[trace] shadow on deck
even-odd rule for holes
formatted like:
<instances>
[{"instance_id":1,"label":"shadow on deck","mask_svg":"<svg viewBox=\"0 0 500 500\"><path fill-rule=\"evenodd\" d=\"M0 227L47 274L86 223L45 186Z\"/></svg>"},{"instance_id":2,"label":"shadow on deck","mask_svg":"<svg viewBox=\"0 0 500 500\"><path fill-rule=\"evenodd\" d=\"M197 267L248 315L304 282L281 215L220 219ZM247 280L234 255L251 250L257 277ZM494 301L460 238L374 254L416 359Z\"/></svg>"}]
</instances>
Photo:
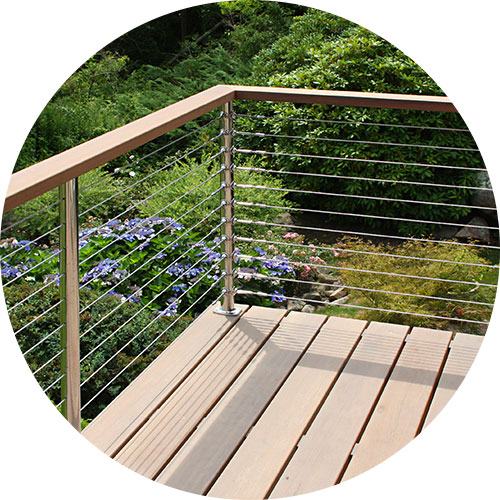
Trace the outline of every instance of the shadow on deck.
<instances>
[{"instance_id":1,"label":"shadow on deck","mask_svg":"<svg viewBox=\"0 0 500 500\"><path fill-rule=\"evenodd\" d=\"M129 468L155 481L189 492L224 498L273 498L296 495L324 488L357 475L386 459L412 439L435 417L457 389L472 364L481 342L481 337L427 329L302 313L259 307L242 306L244 311L238 319L222 316L207 310L135 381L83 431L83 435L104 452Z\"/></svg>"}]
</instances>

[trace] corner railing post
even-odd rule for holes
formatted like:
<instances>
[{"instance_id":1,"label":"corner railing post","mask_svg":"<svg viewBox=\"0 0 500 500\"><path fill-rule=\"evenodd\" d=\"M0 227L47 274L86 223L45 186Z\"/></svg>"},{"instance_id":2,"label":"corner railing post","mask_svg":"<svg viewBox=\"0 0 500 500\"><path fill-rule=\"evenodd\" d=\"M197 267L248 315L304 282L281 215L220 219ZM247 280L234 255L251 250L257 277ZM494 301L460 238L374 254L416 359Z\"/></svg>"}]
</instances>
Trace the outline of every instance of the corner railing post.
<instances>
[{"instance_id":1,"label":"corner railing post","mask_svg":"<svg viewBox=\"0 0 500 500\"><path fill-rule=\"evenodd\" d=\"M234 256L234 171L233 156L232 152L233 144L232 102L228 102L224 105L223 122L223 152L224 150L221 179L222 192L221 190L222 204L221 216L222 226L222 242L223 260L224 292L222 305L216 308L215 312L219 314L230 315L236 316L242 311L235 306L235 294L233 260Z\"/></svg>"},{"instance_id":2,"label":"corner railing post","mask_svg":"<svg viewBox=\"0 0 500 500\"><path fill-rule=\"evenodd\" d=\"M76 178L60 186L59 190L60 202L60 295L61 301L60 310L62 327L61 332L61 369L62 373L61 386L62 413L77 431L81 431L80 368L79 320L79 298L78 225L78 182Z\"/></svg>"}]
</instances>

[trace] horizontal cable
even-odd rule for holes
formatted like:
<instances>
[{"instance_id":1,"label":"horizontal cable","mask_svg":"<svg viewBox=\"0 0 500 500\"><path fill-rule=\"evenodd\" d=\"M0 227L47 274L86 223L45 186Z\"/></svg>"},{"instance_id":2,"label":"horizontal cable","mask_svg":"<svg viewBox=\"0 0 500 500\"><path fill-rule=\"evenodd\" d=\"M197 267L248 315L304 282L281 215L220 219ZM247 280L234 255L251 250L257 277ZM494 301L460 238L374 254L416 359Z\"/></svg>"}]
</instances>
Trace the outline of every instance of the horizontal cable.
<instances>
[{"instance_id":1,"label":"horizontal cable","mask_svg":"<svg viewBox=\"0 0 500 500\"><path fill-rule=\"evenodd\" d=\"M316 119L312 119L296 117L268 116L234 113L233 116L237 118L240 117L256 119L260 119L296 121L338 124L357 125L388 127L428 130L433 130L457 132L463 132L470 133L469 129L465 128L453 128L415 125L369 122L358 121L336 120Z\"/></svg>"},{"instance_id":2,"label":"horizontal cable","mask_svg":"<svg viewBox=\"0 0 500 500\"><path fill-rule=\"evenodd\" d=\"M410 275L363 269L350 268L341 266L335 266L320 264L322 268L356 272L374 274L384 275L388 276L408 278L442 282L449 283L464 284L468 285L481 286L496 288L497 284L493 284L454 280L434 277ZM251 260L266 261L273 261L273 258L258 257L242 254L238 257L247 258ZM310 263L305 262L287 260L286 263L301 266L306 265L310 265Z\"/></svg>"},{"instance_id":3,"label":"horizontal cable","mask_svg":"<svg viewBox=\"0 0 500 500\"><path fill-rule=\"evenodd\" d=\"M417 185L431 187L458 189L475 190L488 191L493 192L492 188L469 186L463 186L451 184L442 184L422 182L387 179L348 176L332 174L324 174L278 170L271 170L262 168L250 167L242 167L236 166L235 169L238 170L255 171L273 174L280 174L297 175L309 177L313 177L348 180L374 182L395 184L408 185Z\"/></svg>"},{"instance_id":4,"label":"horizontal cable","mask_svg":"<svg viewBox=\"0 0 500 500\"><path fill-rule=\"evenodd\" d=\"M401 292L397 292L389 290L382 290L359 287L348 285L327 283L304 280L272 276L256 273L250 273L238 271L238 277L248 277L254 279L259 279L265 281L280 281L312 285L319 285L339 289L344 288L347 290L353 290L386 294L395 295L441 301L462 303L493 307L493 303L475 301L460 299L441 297L431 296ZM315 265L315 267L321 267L321 265Z\"/></svg>"},{"instance_id":5,"label":"horizontal cable","mask_svg":"<svg viewBox=\"0 0 500 500\"><path fill-rule=\"evenodd\" d=\"M82 192L98 184L122 171L134 166L146 159L187 138L202 130L216 122L219 121L223 114L223 112L221 112L219 117L213 119L196 129L190 132L189 132L178 138L173 140L167 144L162 146L151 152L129 163L123 167L118 168L113 172L106 175L100 179L79 189L79 192Z\"/></svg>"},{"instance_id":6,"label":"horizontal cable","mask_svg":"<svg viewBox=\"0 0 500 500\"><path fill-rule=\"evenodd\" d=\"M63 353L66 349L67 348L63 348L55 355L47 361L40 367L35 371L34 370L33 375L35 375L43 369L45 368Z\"/></svg>"},{"instance_id":7,"label":"horizontal cable","mask_svg":"<svg viewBox=\"0 0 500 500\"><path fill-rule=\"evenodd\" d=\"M2 228L1 233L6 232L19 225L23 223L40 214L45 212L51 208L60 204L63 200L59 199L56 201L51 203L45 207L30 215L18 221L17 221L6 228Z\"/></svg>"},{"instance_id":8,"label":"horizontal cable","mask_svg":"<svg viewBox=\"0 0 500 500\"><path fill-rule=\"evenodd\" d=\"M496 211L496 208L487 207L481 206L467 205L448 203L414 200L394 198L376 197L374 196L336 193L315 191L272 187L261 185L235 184L235 186L244 189L254 189L276 191L290 193L311 194L325 196L362 199L367 199L380 201L419 204L434 206L440 206L484 210L491 210Z\"/></svg>"},{"instance_id":9,"label":"horizontal cable","mask_svg":"<svg viewBox=\"0 0 500 500\"><path fill-rule=\"evenodd\" d=\"M217 284L220 279L215 282L187 309L180 315L162 332L149 344L116 375L103 387L88 401L83 405L81 409L82 411L105 390L123 373L154 344L175 324L205 296ZM222 293L213 301L212 305L220 299L224 294Z\"/></svg>"},{"instance_id":10,"label":"horizontal cable","mask_svg":"<svg viewBox=\"0 0 500 500\"><path fill-rule=\"evenodd\" d=\"M55 406L57 410L66 400L66 398L65 398L62 400Z\"/></svg>"},{"instance_id":11,"label":"horizontal cable","mask_svg":"<svg viewBox=\"0 0 500 500\"><path fill-rule=\"evenodd\" d=\"M455 147L435 145L412 144L402 143L381 142L373 141L367 141L351 139L331 138L308 136L301 136L287 135L273 134L249 132L238 131L234 131L235 135L262 137L279 138L284 139L322 141L326 142L347 143L363 144L381 146L406 147L425 148L443 150L463 151L470 152L479 152L478 148L471 148Z\"/></svg>"},{"instance_id":12,"label":"horizontal cable","mask_svg":"<svg viewBox=\"0 0 500 500\"><path fill-rule=\"evenodd\" d=\"M64 276L64 274L63 274L59 276L58 276L45 284L45 285L23 299L11 307L7 309L8 314L9 313L27 301L40 292L58 281L60 277Z\"/></svg>"},{"instance_id":13,"label":"horizontal cable","mask_svg":"<svg viewBox=\"0 0 500 500\"><path fill-rule=\"evenodd\" d=\"M500 249L498 246L478 245L471 243L463 243L455 241L438 240L418 238L402 236L389 235L377 233L371 233L351 231L327 228L296 225L283 223L283 224L274 223L263 221L252 221L239 218L235 221L239 224L248 224L252 225L280 227L284 228L300 230L334 233L345 235L365 236L369 237L395 239L409 241L413 241L429 243L444 244L473 247L496 249ZM287 210L287 207L279 207L282 209ZM269 206L269 208L279 208L277 207Z\"/></svg>"},{"instance_id":14,"label":"horizontal cable","mask_svg":"<svg viewBox=\"0 0 500 500\"><path fill-rule=\"evenodd\" d=\"M12 252L2 257L2 261L10 258L19 251L28 247L31 245L35 244L37 242L41 239L49 235L63 226L63 224L61 224L57 226L48 231L42 235L38 237L33 240L29 241L18 247Z\"/></svg>"},{"instance_id":15,"label":"horizontal cable","mask_svg":"<svg viewBox=\"0 0 500 500\"><path fill-rule=\"evenodd\" d=\"M342 304L341 307L349 307L359 309L370 310L391 313L402 314L441 320L455 321L479 324L489 325L489 322L483 321L463 319L452 317L441 316L395 310L379 308L350 304ZM287 300L301 300L305 302L309 302L328 306L339 307L329 302L310 299L298 298L295 297L279 296ZM254 295L264 297L276 297L268 293L240 290L235 293L243 295Z\"/></svg>"},{"instance_id":16,"label":"horizontal cable","mask_svg":"<svg viewBox=\"0 0 500 500\"><path fill-rule=\"evenodd\" d=\"M464 224L439 221L424 220L392 217L367 214L363 214L344 212L331 211L312 209L293 207L282 207L258 203L238 201L236 200L233 204L243 206L251 206L263 208L284 209L284 210L297 211L312 213L356 217L361 217L365 219L376 219L405 222L414 223L421 223L426 224L451 226L463 228ZM466 224L468 228L477 228L495 230L499 230L498 227L483 226L470 224ZM483 246L486 248L500 248L500 247L489 246ZM472 245L476 247L481 245Z\"/></svg>"},{"instance_id":17,"label":"horizontal cable","mask_svg":"<svg viewBox=\"0 0 500 500\"><path fill-rule=\"evenodd\" d=\"M66 376L66 374L62 374L53 382L46 388L44 389L44 393L46 393L51 389L58 383Z\"/></svg>"},{"instance_id":18,"label":"horizontal cable","mask_svg":"<svg viewBox=\"0 0 500 500\"><path fill-rule=\"evenodd\" d=\"M141 307L134 315L129 318L123 323L115 330L84 356L81 360L81 363L90 356L106 342L110 339L139 314L143 311L156 300L179 281L183 277L187 274L199 264L207 256L202 256L199 260L188 269L186 270L160 292L153 297L149 302ZM212 267L212 269L218 265L223 259L219 259ZM186 293L193 288L191 286L182 296L186 294ZM97 325L93 325L86 333L94 328ZM164 273L167 268L157 275L158 276ZM150 282L154 280L150 280Z\"/></svg>"},{"instance_id":19,"label":"horizontal cable","mask_svg":"<svg viewBox=\"0 0 500 500\"><path fill-rule=\"evenodd\" d=\"M276 245L281 245L291 247L295 247L307 249L313 249L323 251L331 251L342 252L365 255L374 255L378 257L383 257L396 258L421 261L460 265L498 269L499 265L455 261L422 257L383 253L355 250L345 248L333 247L324 247L312 244L304 244L285 242L274 241L262 239L258 239L236 236L236 240L254 243L262 243Z\"/></svg>"},{"instance_id":20,"label":"horizontal cable","mask_svg":"<svg viewBox=\"0 0 500 500\"><path fill-rule=\"evenodd\" d=\"M367 163L392 165L409 166L414 166L446 169L465 170L486 172L486 168L467 167L422 163L385 160L380 160L361 158L342 157L304 154L279 152L272 152L260 150L254 150L234 148L233 153L253 154L279 156L293 157L315 159L336 160L343 161Z\"/></svg>"},{"instance_id":21,"label":"horizontal cable","mask_svg":"<svg viewBox=\"0 0 500 500\"><path fill-rule=\"evenodd\" d=\"M125 213L150 199L180 180L189 174L204 166L208 162L214 160L212 158L184 175L167 185L162 187L162 188L146 198L143 199L113 219L111 219L106 223L97 228L96 233L103 228L112 220L120 219ZM181 200L202 186L209 182L224 170L222 168L212 174L206 179L180 196L176 199L156 212L147 219L152 219L165 210ZM117 240L113 239L112 241L81 262L83 264L109 247L114 244ZM140 225L137 225L124 232L121 236L128 234L137 230ZM177 219L180 220L185 214Z\"/></svg>"},{"instance_id":22,"label":"horizontal cable","mask_svg":"<svg viewBox=\"0 0 500 500\"><path fill-rule=\"evenodd\" d=\"M222 136L222 132L210 139L201 145L189 151L180 157L165 165L159 169L147 175L141 179L119 191L115 193L111 196L104 200L96 204L83 212L79 214L79 218L85 215L89 212L129 190L148 179L157 174L165 170L192 154L198 151L207 145L218 139ZM221 151L215 155L208 161L210 161L223 153ZM133 207L126 210L128 211L135 207ZM193 171L197 170L197 168L192 170Z\"/></svg>"},{"instance_id":23,"label":"horizontal cable","mask_svg":"<svg viewBox=\"0 0 500 500\"><path fill-rule=\"evenodd\" d=\"M81 383L81 388L92 378L105 366L128 346L132 342L148 328L162 317L161 315L157 315L157 316L145 326L118 350L96 370L90 375ZM180 299L183 297L195 286L214 269L218 266L219 262L217 262L199 278L196 282L192 284L190 288L184 291L180 296L175 298L175 299L171 304L177 303L178 305Z\"/></svg>"},{"instance_id":24,"label":"horizontal cable","mask_svg":"<svg viewBox=\"0 0 500 500\"><path fill-rule=\"evenodd\" d=\"M29 274L34 270L43 264L53 259L62 253L62 250L56 250L55 252L48 257L38 263L32 267L22 273L11 280L4 284L4 286L8 286L19 279Z\"/></svg>"},{"instance_id":25,"label":"horizontal cable","mask_svg":"<svg viewBox=\"0 0 500 500\"><path fill-rule=\"evenodd\" d=\"M158 277L171 267L184 258L192 249L190 247L184 254L179 257L173 262L168 265L165 269L158 273L149 280L136 291L134 293L136 294L141 291ZM119 304L118 306L113 309L104 316L97 321L92 327L88 329L79 336L82 338L91 331L99 324L110 315L119 309L123 304ZM108 295L109 295L110 291L108 289L106 292L95 300L89 305L82 310L82 313L88 309L99 300ZM222 223L205 236L206 238L222 225ZM151 301L143 307L139 312L143 310L146 306L150 305ZM167 249L162 249L161 253L162 252ZM159 294L163 293L166 289ZM135 273L138 269L133 272ZM199 261L203 260L203 256L201 260ZM200 242L204 240L202 239Z\"/></svg>"},{"instance_id":26,"label":"horizontal cable","mask_svg":"<svg viewBox=\"0 0 500 500\"><path fill-rule=\"evenodd\" d=\"M64 323L60 325L50 333L43 338L34 345L28 349L24 352L23 351L23 355L27 355L28 354L33 350L40 345L49 338L62 329L65 325L65 323Z\"/></svg>"},{"instance_id":27,"label":"horizontal cable","mask_svg":"<svg viewBox=\"0 0 500 500\"><path fill-rule=\"evenodd\" d=\"M18 335L20 333L25 329L34 323L42 318L51 311L55 308L59 306L66 299L63 299L58 301L38 316L26 324L16 331L15 330L14 335Z\"/></svg>"},{"instance_id":28,"label":"horizontal cable","mask_svg":"<svg viewBox=\"0 0 500 500\"><path fill-rule=\"evenodd\" d=\"M194 229L207 220L210 216L214 214L220 209L220 205L214 209L206 216L193 226L187 230L173 241L169 243L169 245L163 248L153 256L143 263L131 273L121 280L115 284L112 288L107 291L108 294L111 289L112 290L125 281L139 270L145 265L150 262L163 252L172 246L181 239L187 234ZM116 264L120 262L137 250L138 249L134 249L116 261ZM96 276L91 280L84 284L80 285L80 289L92 282L100 276ZM105 295L101 295L91 304L85 308L82 312L102 298ZM193 208L193 210L197 208L206 201L210 198L207 198L201 202ZM156 233L155 237L161 234L161 232L167 228L168 226Z\"/></svg>"}]
</instances>

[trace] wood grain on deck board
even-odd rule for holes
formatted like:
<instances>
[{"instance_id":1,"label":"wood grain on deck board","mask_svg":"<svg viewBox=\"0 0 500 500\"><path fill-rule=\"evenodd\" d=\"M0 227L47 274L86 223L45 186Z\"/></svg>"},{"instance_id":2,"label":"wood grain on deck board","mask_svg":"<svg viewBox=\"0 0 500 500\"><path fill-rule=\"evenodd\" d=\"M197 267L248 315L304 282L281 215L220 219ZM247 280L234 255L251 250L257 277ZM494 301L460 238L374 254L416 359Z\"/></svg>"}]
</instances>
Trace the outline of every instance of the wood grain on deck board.
<instances>
[{"instance_id":1,"label":"wood grain on deck board","mask_svg":"<svg viewBox=\"0 0 500 500\"><path fill-rule=\"evenodd\" d=\"M121 447L137 430L151 414L212 348L243 316L233 317L214 314L212 307L203 312L154 362L99 415L85 428L82 434L96 446L108 455L113 456ZM239 305L243 312L247 311L248 305Z\"/></svg>"},{"instance_id":2,"label":"wood grain on deck board","mask_svg":"<svg viewBox=\"0 0 500 500\"><path fill-rule=\"evenodd\" d=\"M353 349L366 325L365 321L342 318L329 318L294 370L261 417L208 493L211 497L247 499L264 498L295 447L300 438Z\"/></svg>"},{"instance_id":3,"label":"wood grain on deck board","mask_svg":"<svg viewBox=\"0 0 500 500\"><path fill-rule=\"evenodd\" d=\"M290 372L312 339L326 320L326 316L313 314L291 312L283 321L245 370L174 458L156 480L161 483L186 491L201 494L206 492L244 438L256 420Z\"/></svg>"},{"instance_id":4,"label":"wood grain on deck board","mask_svg":"<svg viewBox=\"0 0 500 500\"><path fill-rule=\"evenodd\" d=\"M364 432L342 479L347 480L382 462L404 446L415 437L421 423L447 352L452 333L424 328L413 328L371 418Z\"/></svg>"},{"instance_id":5,"label":"wood grain on deck board","mask_svg":"<svg viewBox=\"0 0 500 500\"><path fill-rule=\"evenodd\" d=\"M117 455L116 460L131 469L149 478L154 478L227 389L235 378L259 349L286 313L284 310L259 307L252 307L204 359L182 384L154 414Z\"/></svg>"},{"instance_id":6,"label":"wood grain on deck board","mask_svg":"<svg viewBox=\"0 0 500 500\"><path fill-rule=\"evenodd\" d=\"M270 499L307 493L333 485L343 470L353 447L366 422L387 377L400 351L409 328L405 326L372 322L368 327L362 338L306 434L301 440L297 449L270 495Z\"/></svg>"},{"instance_id":7,"label":"wood grain on deck board","mask_svg":"<svg viewBox=\"0 0 500 500\"><path fill-rule=\"evenodd\" d=\"M457 333L450 346L450 352L447 359L442 373L428 413L425 422L424 427L428 425L445 406L459 387L467 374L474 361L483 340L481 336Z\"/></svg>"}]
</instances>

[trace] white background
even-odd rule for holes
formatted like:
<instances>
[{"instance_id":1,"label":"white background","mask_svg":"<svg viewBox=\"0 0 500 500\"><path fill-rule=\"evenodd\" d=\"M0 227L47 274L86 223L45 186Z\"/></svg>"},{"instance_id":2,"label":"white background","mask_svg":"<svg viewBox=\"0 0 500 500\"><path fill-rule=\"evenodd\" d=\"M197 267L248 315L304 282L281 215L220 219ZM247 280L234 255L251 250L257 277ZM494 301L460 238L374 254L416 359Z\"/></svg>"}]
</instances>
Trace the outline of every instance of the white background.
<instances>
[{"instance_id":1,"label":"white background","mask_svg":"<svg viewBox=\"0 0 500 500\"><path fill-rule=\"evenodd\" d=\"M1 38L1 121L2 163L0 197L4 196L10 172L23 142L36 118L57 88L91 55L118 36L141 24L173 10L199 3L185 1L89 0L78 2L56 0L30 1L3 3ZM423 67L452 99L471 129L482 152L496 192L500 190L500 179L497 166L499 102L498 17L493 0L460 1L436 0L321 1L316 0L302 3L330 11L363 25L392 42ZM158 485L131 472L103 455L64 422L42 393L23 360L13 336L1 297L0 320L3 327L0 336L0 398L1 468L0 493L5 498L74 499L115 498L127 499L188 498L186 494ZM500 414L498 401L500 377L497 358L500 352L498 307L482 349L468 377L457 395L439 417L422 435L385 463L351 481L306 498L359 498L363 495L371 499L473 498L498 498L497 486Z\"/></svg>"}]
</instances>

